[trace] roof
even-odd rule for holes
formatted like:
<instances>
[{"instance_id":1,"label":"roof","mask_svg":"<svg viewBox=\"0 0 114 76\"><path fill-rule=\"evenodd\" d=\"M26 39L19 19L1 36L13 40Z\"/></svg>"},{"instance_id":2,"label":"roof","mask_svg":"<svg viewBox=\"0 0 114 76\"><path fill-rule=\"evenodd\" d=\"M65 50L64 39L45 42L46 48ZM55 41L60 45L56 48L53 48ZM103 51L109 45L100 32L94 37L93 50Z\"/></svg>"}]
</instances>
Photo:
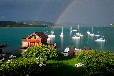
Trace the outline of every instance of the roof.
<instances>
[{"instance_id":1,"label":"roof","mask_svg":"<svg viewBox=\"0 0 114 76\"><path fill-rule=\"evenodd\" d=\"M47 38L49 37L42 32L35 32L32 34L30 34L26 37L29 38L30 38L35 35L39 36L41 38Z\"/></svg>"},{"instance_id":2,"label":"roof","mask_svg":"<svg viewBox=\"0 0 114 76\"><path fill-rule=\"evenodd\" d=\"M49 37L42 32L35 32L35 34L39 36L41 38L47 38Z\"/></svg>"}]
</instances>

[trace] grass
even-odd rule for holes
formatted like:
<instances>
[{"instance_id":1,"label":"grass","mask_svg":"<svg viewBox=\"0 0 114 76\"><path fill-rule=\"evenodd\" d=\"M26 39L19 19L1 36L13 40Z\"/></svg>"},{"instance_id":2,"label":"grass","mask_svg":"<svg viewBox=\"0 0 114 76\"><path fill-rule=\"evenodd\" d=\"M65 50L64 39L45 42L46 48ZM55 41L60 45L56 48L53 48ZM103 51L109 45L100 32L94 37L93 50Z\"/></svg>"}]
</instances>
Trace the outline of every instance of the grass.
<instances>
[{"instance_id":1,"label":"grass","mask_svg":"<svg viewBox=\"0 0 114 76\"><path fill-rule=\"evenodd\" d=\"M59 56L57 59L49 60L46 61L46 66L40 67L42 68L39 68L35 71L32 73L28 75L33 76L34 76L34 74L38 75L42 75L55 76L81 76L85 75L85 68L83 67L78 67L78 68L74 65L78 63L77 59L79 59L75 56ZM19 55L18 54L17 59L21 60L23 58L21 57L23 56ZM40 72L39 70L40 69Z\"/></svg>"},{"instance_id":2,"label":"grass","mask_svg":"<svg viewBox=\"0 0 114 76\"><path fill-rule=\"evenodd\" d=\"M47 61L47 65L44 71L43 71L39 74L44 74L44 73L50 76L54 76L52 75L56 76L60 76L58 75L63 76L77 76L75 75L80 76L81 76L85 74L85 69L86 68L82 67L77 68L75 65L77 62L78 64L77 58L74 56L70 57L60 57L59 59L53 60L49 60Z\"/></svg>"},{"instance_id":3,"label":"grass","mask_svg":"<svg viewBox=\"0 0 114 76\"><path fill-rule=\"evenodd\" d=\"M66 56L62 57L59 57L59 59L53 60L48 60L47 63L60 63L67 64L67 65L75 67L74 65L78 63L76 56L70 56L72 57L68 56L64 57Z\"/></svg>"},{"instance_id":4,"label":"grass","mask_svg":"<svg viewBox=\"0 0 114 76\"><path fill-rule=\"evenodd\" d=\"M46 62L46 66L41 66L43 67L39 68L35 71L32 73L28 75L33 76L35 75L33 74L40 76L38 75L42 75L45 76L43 75L54 76L81 76L85 75L86 72L84 67L78 67L78 68L74 65L78 63L76 56L61 56L56 59L52 60L47 60ZM21 57L17 58L20 59L21 59ZM40 72L39 70L40 68Z\"/></svg>"}]
</instances>

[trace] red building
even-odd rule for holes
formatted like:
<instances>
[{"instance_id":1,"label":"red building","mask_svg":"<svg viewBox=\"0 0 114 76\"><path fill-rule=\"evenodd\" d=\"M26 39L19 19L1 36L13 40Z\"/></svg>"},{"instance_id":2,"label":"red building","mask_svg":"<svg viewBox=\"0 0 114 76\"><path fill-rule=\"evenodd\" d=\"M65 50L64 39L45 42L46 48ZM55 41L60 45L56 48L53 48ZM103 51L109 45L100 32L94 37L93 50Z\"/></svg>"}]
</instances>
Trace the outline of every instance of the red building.
<instances>
[{"instance_id":1,"label":"red building","mask_svg":"<svg viewBox=\"0 0 114 76\"><path fill-rule=\"evenodd\" d=\"M27 36L27 38L22 38L21 43L22 41L22 47L26 47L33 46L40 44L47 44L47 42L48 36L46 35L42 32L37 32L33 33Z\"/></svg>"}]
</instances>

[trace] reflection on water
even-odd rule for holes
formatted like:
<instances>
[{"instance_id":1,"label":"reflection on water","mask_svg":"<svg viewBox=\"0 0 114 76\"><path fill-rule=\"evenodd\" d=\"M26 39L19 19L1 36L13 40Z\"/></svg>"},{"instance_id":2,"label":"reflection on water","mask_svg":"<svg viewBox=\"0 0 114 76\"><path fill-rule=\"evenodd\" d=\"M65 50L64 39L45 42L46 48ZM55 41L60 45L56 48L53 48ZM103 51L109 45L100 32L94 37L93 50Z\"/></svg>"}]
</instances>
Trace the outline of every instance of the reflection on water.
<instances>
[{"instance_id":1,"label":"reflection on water","mask_svg":"<svg viewBox=\"0 0 114 76\"><path fill-rule=\"evenodd\" d=\"M61 42L61 46L63 49L63 37L60 37Z\"/></svg>"},{"instance_id":2,"label":"reflection on water","mask_svg":"<svg viewBox=\"0 0 114 76\"><path fill-rule=\"evenodd\" d=\"M80 43L80 39L73 39L73 41L75 45L76 48L79 48Z\"/></svg>"},{"instance_id":3,"label":"reflection on water","mask_svg":"<svg viewBox=\"0 0 114 76\"><path fill-rule=\"evenodd\" d=\"M50 37L50 41L51 39L50 43L54 43L55 39L54 37Z\"/></svg>"},{"instance_id":4,"label":"reflection on water","mask_svg":"<svg viewBox=\"0 0 114 76\"><path fill-rule=\"evenodd\" d=\"M103 49L103 48L105 44L105 42L96 42L101 49Z\"/></svg>"},{"instance_id":5,"label":"reflection on water","mask_svg":"<svg viewBox=\"0 0 114 76\"><path fill-rule=\"evenodd\" d=\"M93 37L95 36L90 36L89 34L88 39L92 41L93 41Z\"/></svg>"},{"instance_id":6,"label":"reflection on water","mask_svg":"<svg viewBox=\"0 0 114 76\"><path fill-rule=\"evenodd\" d=\"M94 41L94 37L89 35L87 37L87 44L89 44Z\"/></svg>"}]
</instances>

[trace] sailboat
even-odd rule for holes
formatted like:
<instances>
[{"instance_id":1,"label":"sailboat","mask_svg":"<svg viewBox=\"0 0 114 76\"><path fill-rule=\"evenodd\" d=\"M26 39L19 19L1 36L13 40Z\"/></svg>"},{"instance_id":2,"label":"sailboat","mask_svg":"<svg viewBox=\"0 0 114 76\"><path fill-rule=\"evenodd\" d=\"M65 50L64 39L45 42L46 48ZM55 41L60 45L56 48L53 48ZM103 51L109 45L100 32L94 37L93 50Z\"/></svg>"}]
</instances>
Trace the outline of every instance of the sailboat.
<instances>
[{"instance_id":1,"label":"sailboat","mask_svg":"<svg viewBox=\"0 0 114 76\"><path fill-rule=\"evenodd\" d=\"M87 31L88 36L90 33L90 31Z\"/></svg>"},{"instance_id":2,"label":"sailboat","mask_svg":"<svg viewBox=\"0 0 114 76\"><path fill-rule=\"evenodd\" d=\"M75 29L73 30L71 31L78 31Z\"/></svg>"},{"instance_id":3,"label":"sailboat","mask_svg":"<svg viewBox=\"0 0 114 76\"><path fill-rule=\"evenodd\" d=\"M62 26L62 31L60 35L60 37L63 37L63 28Z\"/></svg>"},{"instance_id":4,"label":"sailboat","mask_svg":"<svg viewBox=\"0 0 114 76\"><path fill-rule=\"evenodd\" d=\"M105 39L103 37L105 36L100 36L94 41L101 42L105 42Z\"/></svg>"},{"instance_id":5,"label":"sailboat","mask_svg":"<svg viewBox=\"0 0 114 76\"><path fill-rule=\"evenodd\" d=\"M71 30L74 31L78 31L75 29Z\"/></svg>"},{"instance_id":6,"label":"sailboat","mask_svg":"<svg viewBox=\"0 0 114 76\"><path fill-rule=\"evenodd\" d=\"M79 25L78 23L78 28L77 28L79 31Z\"/></svg>"},{"instance_id":7,"label":"sailboat","mask_svg":"<svg viewBox=\"0 0 114 76\"><path fill-rule=\"evenodd\" d=\"M94 35L97 37L101 36L99 35L99 31L98 30L98 34Z\"/></svg>"},{"instance_id":8,"label":"sailboat","mask_svg":"<svg viewBox=\"0 0 114 76\"><path fill-rule=\"evenodd\" d=\"M77 29L78 31L76 34L78 36L82 37L83 36L79 31L80 31L79 28L79 24Z\"/></svg>"},{"instance_id":9,"label":"sailboat","mask_svg":"<svg viewBox=\"0 0 114 76\"><path fill-rule=\"evenodd\" d=\"M51 31L51 34L47 36L51 38L52 36L52 38L55 37L54 32L55 31Z\"/></svg>"},{"instance_id":10,"label":"sailboat","mask_svg":"<svg viewBox=\"0 0 114 76\"><path fill-rule=\"evenodd\" d=\"M75 35L71 38L74 39L80 39L80 36Z\"/></svg>"},{"instance_id":11,"label":"sailboat","mask_svg":"<svg viewBox=\"0 0 114 76\"><path fill-rule=\"evenodd\" d=\"M105 39L101 38L99 38L94 41L101 42L105 42Z\"/></svg>"},{"instance_id":12,"label":"sailboat","mask_svg":"<svg viewBox=\"0 0 114 76\"><path fill-rule=\"evenodd\" d=\"M78 32L78 33L75 34L79 36L81 37L84 36L82 34Z\"/></svg>"},{"instance_id":13,"label":"sailboat","mask_svg":"<svg viewBox=\"0 0 114 76\"><path fill-rule=\"evenodd\" d=\"M72 29L72 27L70 27L70 33L78 31L76 29Z\"/></svg>"},{"instance_id":14,"label":"sailboat","mask_svg":"<svg viewBox=\"0 0 114 76\"><path fill-rule=\"evenodd\" d=\"M91 36L94 36L93 30L93 26L92 29L92 33L88 34Z\"/></svg>"}]
</instances>

